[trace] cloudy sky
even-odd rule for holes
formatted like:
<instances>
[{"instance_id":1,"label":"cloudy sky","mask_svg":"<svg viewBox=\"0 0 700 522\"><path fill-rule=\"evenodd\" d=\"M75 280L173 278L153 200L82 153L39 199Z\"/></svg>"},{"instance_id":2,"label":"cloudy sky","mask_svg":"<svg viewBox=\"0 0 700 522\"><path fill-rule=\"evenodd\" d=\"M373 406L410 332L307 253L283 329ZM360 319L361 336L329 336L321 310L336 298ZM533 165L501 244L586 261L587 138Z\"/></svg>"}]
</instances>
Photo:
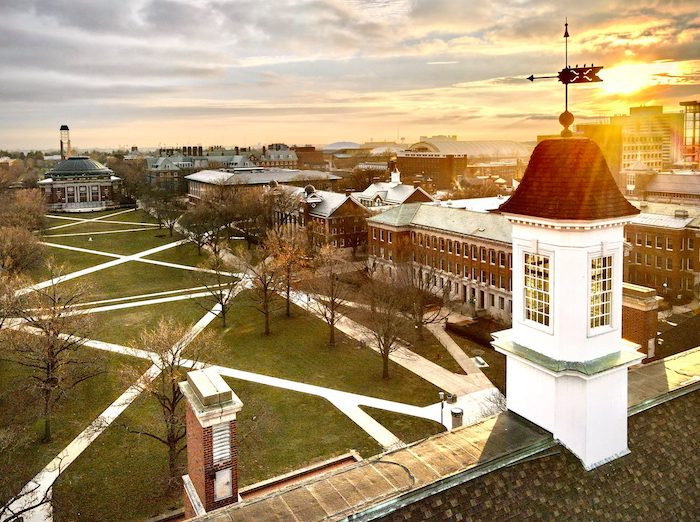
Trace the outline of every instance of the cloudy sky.
<instances>
[{"instance_id":1,"label":"cloudy sky","mask_svg":"<svg viewBox=\"0 0 700 522\"><path fill-rule=\"evenodd\" d=\"M465 139L534 139L537 133L558 132L557 116L563 109L563 88L552 79L530 84L524 76L556 72L564 66L563 20L569 18L571 65L593 62L604 66L602 84L571 87L571 110L581 122L627 111L629 104L662 104L677 112L679 100L700 98L700 11L695 0L596 0L576 1L508 0L0 0L0 72L0 148L55 147L60 123L70 124L72 140L77 147L156 146L160 144L246 145L276 141L321 144L339 140L365 141L403 138L409 143L426 134L450 133Z\"/></svg>"}]
</instances>

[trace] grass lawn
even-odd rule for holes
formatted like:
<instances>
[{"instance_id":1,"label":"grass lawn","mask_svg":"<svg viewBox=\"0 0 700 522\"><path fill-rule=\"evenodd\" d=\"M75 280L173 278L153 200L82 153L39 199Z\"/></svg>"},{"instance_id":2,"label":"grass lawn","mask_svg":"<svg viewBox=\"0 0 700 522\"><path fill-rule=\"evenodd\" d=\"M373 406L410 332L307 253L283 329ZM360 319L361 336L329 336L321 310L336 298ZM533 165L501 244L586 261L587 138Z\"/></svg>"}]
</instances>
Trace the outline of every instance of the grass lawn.
<instances>
[{"instance_id":1,"label":"grass lawn","mask_svg":"<svg viewBox=\"0 0 700 522\"><path fill-rule=\"evenodd\" d=\"M80 281L91 286L88 301L129 296L202 286L201 278L211 281L213 276L175 268L174 268L131 261L81 277Z\"/></svg>"},{"instance_id":2,"label":"grass lawn","mask_svg":"<svg viewBox=\"0 0 700 522\"><path fill-rule=\"evenodd\" d=\"M49 214L55 217L48 217L44 219L45 228L50 228L56 226L72 223L78 223L78 221L71 219L66 219L66 218Z\"/></svg>"},{"instance_id":3,"label":"grass lawn","mask_svg":"<svg viewBox=\"0 0 700 522\"><path fill-rule=\"evenodd\" d=\"M145 211L140 209L138 209L131 212L124 213L108 218L109 221L127 221L131 222L152 223L157 223L156 219Z\"/></svg>"},{"instance_id":4,"label":"grass lawn","mask_svg":"<svg viewBox=\"0 0 700 522\"><path fill-rule=\"evenodd\" d=\"M469 357L480 356L490 367L480 369L484 374L501 393L505 394L506 357L489 347L485 347L475 342L460 336L452 332L447 332L450 336L462 349Z\"/></svg>"},{"instance_id":5,"label":"grass lawn","mask_svg":"<svg viewBox=\"0 0 700 522\"><path fill-rule=\"evenodd\" d=\"M226 366L331 388L418 405L426 405L436 402L438 389L420 377L392 362L390 366L391 377L388 381L381 378L382 364L381 357L369 348L363 347L340 332L336 332L336 347L328 348L328 327L326 323L297 307L292 306L292 318L285 318L282 299L271 321L272 336L263 336L263 315L252 308L249 294L241 293L227 316L228 327L223 330L217 320L208 327L219 333L223 346L222 351L214 356L212 362Z\"/></svg>"},{"instance_id":6,"label":"grass lawn","mask_svg":"<svg viewBox=\"0 0 700 522\"><path fill-rule=\"evenodd\" d=\"M45 246L45 256L44 263L33 268L28 274L33 281L42 281L48 279L49 275L47 264L50 260L55 265L64 265L63 273L66 274L103 263L115 259L111 257L90 254L47 246Z\"/></svg>"},{"instance_id":7,"label":"grass lawn","mask_svg":"<svg viewBox=\"0 0 700 522\"><path fill-rule=\"evenodd\" d=\"M443 425L437 422L385 410L364 406L359 407L371 416L404 442L408 444L428 437L432 435L446 431ZM449 416L449 411L444 414Z\"/></svg>"},{"instance_id":8,"label":"grass lawn","mask_svg":"<svg viewBox=\"0 0 700 522\"><path fill-rule=\"evenodd\" d=\"M150 229L154 227L140 227L136 225L124 223L104 223L100 221L94 221L96 222L81 223L70 226L54 230L46 231L44 237L49 237L53 235L72 234L92 232L102 232L118 230L128 230L138 228Z\"/></svg>"},{"instance_id":9,"label":"grass lawn","mask_svg":"<svg viewBox=\"0 0 700 522\"><path fill-rule=\"evenodd\" d=\"M93 236L84 236L62 237L50 238L49 242L125 255L130 255L176 241L183 238L175 232L173 237L169 237L169 232L164 229L150 228L141 231L119 234L106 234ZM94 241L87 241L91 237ZM74 227L70 227L65 230L69 230Z\"/></svg>"},{"instance_id":10,"label":"grass lawn","mask_svg":"<svg viewBox=\"0 0 700 522\"><path fill-rule=\"evenodd\" d=\"M120 425L141 422L157 422L160 414L151 398L134 404L87 449L60 477L54 487L54 520L140 520L182 506L182 491L180 486L169 490L163 480L167 475L167 458L165 446L149 438L126 433ZM230 384L243 403L243 410L238 414L239 454L239 474L241 487L354 449L366 457L380 452L381 448L351 421L324 399L243 381L229 380ZM181 463L186 466L186 456L183 451Z\"/></svg>"},{"instance_id":11,"label":"grass lawn","mask_svg":"<svg viewBox=\"0 0 700 522\"><path fill-rule=\"evenodd\" d=\"M124 364L137 364L145 369L148 365L128 357L94 351L95 357L103 361L108 371L78 385L57 407L52 425L53 431L53 441L47 444L41 443L40 439L43 433L43 424L37 417L39 405L31 399L30 393L21 389L21 382L27 374L25 369L16 364L0 361L0 426L16 425L27 429L22 433L22 443L12 454L12 461L18 465L6 470L9 474L9 480L20 488L46 465L74 438L112 402L127 388L119 379L117 368ZM21 405L21 411L17 412L17 405ZM4 503L6 499L0 497L0 502Z\"/></svg>"},{"instance_id":12,"label":"grass lawn","mask_svg":"<svg viewBox=\"0 0 700 522\"><path fill-rule=\"evenodd\" d=\"M423 339L419 338L412 323L403 317L398 316L395 320L401 327L401 337L409 349L415 353L435 363L452 372L464 375L464 371L445 348L427 328L423 328ZM343 312L346 316L362 324L366 320L364 316L365 311L354 307L345 306Z\"/></svg>"},{"instance_id":13,"label":"grass lawn","mask_svg":"<svg viewBox=\"0 0 700 522\"><path fill-rule=\"evenodd\" d=\"M191 266L197 266L207 259L207 251L203 249L201 255L198 254L196 245L193 243L188 243L148 256L146 258L167 262Z\"/></svg>"},{"instance_id":14,"label":"grass lawn","mask_svg":"<svg viewBox=\"0 0 700 522\"><path fill-rule=\"evenodd\" d=\"M97 325L92 337L97 340L129 346L133 346L135 341L143 330L155 328L162 317L173 319L176 323L184 325L193 325L207 313L203 307L211 305L200 298L199 300L184 300L132 308L117 310L95 314Z\"/></svg>"}]
</instances>

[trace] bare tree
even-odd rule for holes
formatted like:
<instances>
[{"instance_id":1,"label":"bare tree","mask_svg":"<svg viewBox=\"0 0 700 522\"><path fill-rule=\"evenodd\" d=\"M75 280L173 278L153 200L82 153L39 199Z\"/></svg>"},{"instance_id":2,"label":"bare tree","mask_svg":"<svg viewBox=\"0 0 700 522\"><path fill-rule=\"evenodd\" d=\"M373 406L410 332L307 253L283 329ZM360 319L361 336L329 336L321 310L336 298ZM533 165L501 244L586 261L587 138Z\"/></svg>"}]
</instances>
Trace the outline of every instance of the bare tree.
<instances>
[{"instance_id":1,"label":"bare tree","mask_svg":"<svg viewBox=\"0 0 700 522\"><path fill-rule=\"evenodd\" d=\"M158 187L151 190L144 200L145 204L157 221L160 227L165 227L169 229L170 236L173 237L174 228L179 218L186 210L186 205L175 191Z\"/></svg>"},{"instance_id":2,"label":"bare tree","mask_svg":"<svg viewBox=\"0 0 700 522\"><path fill-rule=\"evenodd\" d=\"M29 190L18 190L0 195L0 226L5 227L21 227L30 230L41 230L45 224L46 204L41 191L34 189Z\"/></svg>"},{"instance_id":3,"label":"bare tree","mask_svg":"<svg viewBox=\"0 0 700 522\"><path fill-rule=\"evenodd\" d=\"M204 262L198 266L203 268L209 272L195 272L194 276L200 285L205 287L209 295L205 302L210 303L212 302L220 308L218 314L222 321L222 327L226 328L226 317L228 312L233 305L233 295L232 290L236 283L231 274L236 268L233 264L226 262L222 252L211 253Z\"/></svg>"},{"instance_id":4,"label":"bare tree","mask_svg":"<svg viewBox=\"0 0 700 522\"><path fill-rule=\"evenodd\" d=\"M311 304L329 326L329 346L334 347L336 326L337 322L343 317L340 311L345 304L348 291L346 286L339 280L340 272L343 261L337 249L330 245L324 245L321 249L317 258L314 277L308 280L307 285L309 292L313 294L314 299Z\"/></svg>"},{"instance_id":5,"label":"bare tree","mask_svg":"<svg viewBox=\"0 0 700 522\"><path fill-rule=\"evenodd\" d=\"M180 473L178 466L178 457L186 448L186 427L182 402L184 397L179 387L179 383L186 379L186 374L190 368L185 365L185 358L197 364L203 361L215 348L215 341L211 332L202 332L192 340L188 326L178 324L171 319L162 318L155 328L143 331L139 337L137 345L142 349L152 353L152 361L161 372L152 380L143 378L138 368L131 365L123 368L122 374L127 382L131 385L135 384L142 392L141 396L145 399L150 398L156 401L160 408L161 414L157 429L152 425L146 426L145 423L121 424L128 432L149 437L165 445L168 453L169 484L175 486Z\"/></svg>"},{"instance_id":6,"label":"bare tree","mask_svg":"<svg viewBox=\"0 0 700 522\"><path fill-rule=\"evenodd\" d=\"M181 217L179 222L187 238L196 245L197 249L198 255L202 255L202 248L208 244L212 235L217 235L211 231L220 226L217 222L215 214L211 208L204 204L199 204L187 210ZM212 249L218 254L218 242L215 242L216 248Z\"/></svg>"},{"instance_id":7,"label":"bare tree","mask_svg":"<svg viewBox=\"0 0 700 522\"><path fill-rule=\"evenodd\" d=\"M423 340L424 326L429 324L438 323L444 320L448 313L445 307L448 299L448 292L447 287L439 288L435 268L415 263L413 257L415 251L410 240L399 240L397 244L394 257L396 271L392 282L402 290L405 300L401 314L413 323L418 339Z\"/></svg>"},{"instance_id":8,"label":"bare tree","mask_svg":"<svg viewBox=\"0 0 700 522\"><path fill-rule=\"evenodd\" d=\"M8 227L0 227L0 273L11 274L18 274L40 264L43 259L44 250L35 236L27 228L16 226L10 226Z\"/></svg>"},{"instance_id":9,"label":"bare tree","mask_svg":"<svg viewBox=\"0 0 700 522\"><path fill-rule=\"evenodd\" d=\"M269 231L264 245L274 258L280 269L282 280L282 285L284 290L286 303L286 308L285 312L287 317L291 317L291 292L294 275L299 270L303 268L308 264L306 256L308 250L307 237L299 227L291 224L288 228L273 231Z\"/></svg>"},{"instance_id":10,"label":"bare tree","mask_svg":"<svg viewBox=\"0 0 700 522\"><path fill-rule=\"evenodd\" d=\"M52 441L51 425L55 406L79 384L103 372L101 365L84 346L95 321L90 314L75 314L73 307L84 299L88 287L73 280L59 284L55 282L47 287L34 289L22 296L15 309L15 314L34 335L26 331L9 332L8 342L4 344L0 357L24 367L27 371L27 385L41 398L44 429L43 442ZM50 266L51 279L55 281L60 276L61 270Z\"/></svg>"},{"instance_id":11,"label":"bare tree","mask_svg":"<svg viewBox=\"0 0 700 522\"><path fill-rule=\"evenodd\" d=\"M239 249L238 257L241 261L241 270L251 282L254 306L264 317L264 335L270 335L271 331L270 326L271 315L274 310L281 284L281 267L267 251L259 247L244 251Z\"/></svg>"},{"instance_id":12,"label":"bare tree","mask_svg":"<svg viewBox=\"0 0 700 522\"><path fill-rule=\"evenodd\" d=\"M381 282L377 277L371 277L361 290L370 307L362 312L363 322L368 328L372 338L379 350L383 362L382 379L390 378L389 367L390 355L399 348L399 341L401 329L401 325L397 318L404 304L404 297L399 287Z\"/></svg>"}]
</instances>

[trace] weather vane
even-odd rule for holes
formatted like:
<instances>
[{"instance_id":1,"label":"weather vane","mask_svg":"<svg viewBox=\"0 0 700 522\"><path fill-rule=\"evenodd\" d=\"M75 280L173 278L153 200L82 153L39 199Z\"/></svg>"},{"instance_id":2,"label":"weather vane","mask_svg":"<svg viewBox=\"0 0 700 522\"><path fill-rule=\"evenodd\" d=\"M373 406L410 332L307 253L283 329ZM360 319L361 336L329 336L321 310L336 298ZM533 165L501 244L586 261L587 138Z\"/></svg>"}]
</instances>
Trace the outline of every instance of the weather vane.
<instances>
[{"instance_id":1,"label":"weather vane","mask_svg":"<svg viewBox=\"0 0 700 522\"><path fill-rule=\"evenodd\" d=\"M565 66L556 76L538 76L530 75L527 79L531 81L538 79L557 78L565 87L565 110L559 117L559 121L564 128L561 132L561 137L569 137L573 135L569 128L572 124L574 120L574 116L568 109L568 84L602 82L603 80L598 76L598 72L604 67L591 64L589 68L585 63L583 67L570 67L568 63L568 40L569 36L568 27L568 19L566 19L564 36L565 40Z\"/></svg>"}]
</instances>

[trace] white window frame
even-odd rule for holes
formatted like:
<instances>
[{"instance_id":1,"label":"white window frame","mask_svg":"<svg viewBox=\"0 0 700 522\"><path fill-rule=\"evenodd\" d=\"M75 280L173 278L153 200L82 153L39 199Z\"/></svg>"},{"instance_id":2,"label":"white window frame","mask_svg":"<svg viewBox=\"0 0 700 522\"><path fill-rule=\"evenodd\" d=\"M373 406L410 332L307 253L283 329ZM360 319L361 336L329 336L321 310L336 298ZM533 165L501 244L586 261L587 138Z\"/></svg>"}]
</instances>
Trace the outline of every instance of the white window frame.
<instances>
[{"instance_id":1,"label":"white window frame","mask_svg":"<svg viewBox=\"0 0 700 522\"><path fill-rule=\"evenodd\" d=\"M587 279L588 283L587 298L588 321L587 322L588 336L591 337L612 331L614 328L614 315L613 311L616 305L614 291L618 276L616 266L617 255L616 252L605 252L605 256L600 252L590 253L588 257L588 264ZM608 317L609 315L609 323L596 326L592 325L593 317L592 313L593 309L593 291L592 287L593 273L593 261L605 257L609 257L611 261L610 270L610 287L608 291L610 299Z\"/></svg>"},{"instance_id":2,"label":"white window frame","mask_svg":"<svg viewBox=\"0 0 700 522\"><path fill-rule=\"evenodd\" d=\"M551 334L553 331L554 318L552 314L554 307L554 291L552 275L554 274L554 252L538 250L538 252L523 250L521 259L521 263L523 268L523 290L522 300L521 319L523 323L535 329ZM527 318L527 288L525 282L527 276L526 271L526 264L525 260L527 255L545 257L548 259L548 275L547 280L549 284L548 295L548 305L549 307L547 315L548 319L548 324L543 323L532 319Z\"/></svg>"}]
</instances>

